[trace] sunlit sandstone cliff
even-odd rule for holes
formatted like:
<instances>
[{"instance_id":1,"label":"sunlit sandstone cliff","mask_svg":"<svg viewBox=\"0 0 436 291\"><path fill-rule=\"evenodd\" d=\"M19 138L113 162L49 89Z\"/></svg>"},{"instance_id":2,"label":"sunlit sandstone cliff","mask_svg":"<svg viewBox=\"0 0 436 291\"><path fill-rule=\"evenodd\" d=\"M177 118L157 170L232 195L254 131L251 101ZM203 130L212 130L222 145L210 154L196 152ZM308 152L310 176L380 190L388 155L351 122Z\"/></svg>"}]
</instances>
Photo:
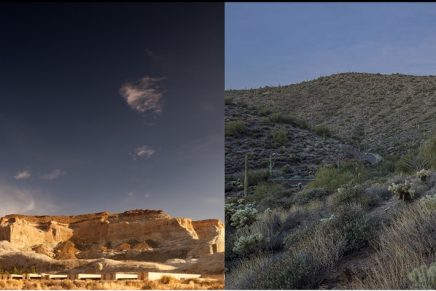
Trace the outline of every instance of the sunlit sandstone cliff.
<instances>
[{"instance_id":1,"label":"sunlit sandstone cliff","mask_svg":"<svg viewBox=\"0 0 436 291\"><path fill-rule=\"evenodd\" d=\"M8 215L0 219L0 240L7 240L16 247L24 251L34 251L56 259L90 259L94 258L129 259L161 262L174 258L188 259L201 257L224 251L224 227L222 222L214 219L197 221L187 218L174 218L160 210L133 210L120 213L111 213L105 212L72 216L44 216Z\"/></svg>"}]
</instances>

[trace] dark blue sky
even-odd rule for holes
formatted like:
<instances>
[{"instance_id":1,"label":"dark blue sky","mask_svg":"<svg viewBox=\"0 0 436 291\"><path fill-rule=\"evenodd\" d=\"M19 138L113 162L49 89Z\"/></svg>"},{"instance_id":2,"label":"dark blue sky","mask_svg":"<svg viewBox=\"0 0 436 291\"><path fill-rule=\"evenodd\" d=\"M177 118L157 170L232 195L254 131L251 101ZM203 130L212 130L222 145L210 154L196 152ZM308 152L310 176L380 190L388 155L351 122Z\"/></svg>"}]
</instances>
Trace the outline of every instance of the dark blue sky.
<instances>
[{"instance_id":1,"label":"dark blue sky","mask_svg":"<svg viewBox=\"0 0 436 291\"><path fill-rule=\"evenodd\" d=\"M227 3L225 8L226 18L225 45L226 61L226 88L250 88L263 86L294 83L336 73L345 72L400 73L422 75L436 74L436 3Z\"/></svg>"},{"instance_id":2,"label":"dark blue sky","mask_svg":"<svg viewBox=\"0 0 436 291\"><path fill-rule=\"evenodd\" d=\"M75 214L107 210L120 211L136 208L163 209L172 215L199 218L223 218L224 167L223 89L224 85L224 4L150 4L144 3L122 4L0 4L0 11L0 216L10 212Z\"/></svg>"}]
</instances>

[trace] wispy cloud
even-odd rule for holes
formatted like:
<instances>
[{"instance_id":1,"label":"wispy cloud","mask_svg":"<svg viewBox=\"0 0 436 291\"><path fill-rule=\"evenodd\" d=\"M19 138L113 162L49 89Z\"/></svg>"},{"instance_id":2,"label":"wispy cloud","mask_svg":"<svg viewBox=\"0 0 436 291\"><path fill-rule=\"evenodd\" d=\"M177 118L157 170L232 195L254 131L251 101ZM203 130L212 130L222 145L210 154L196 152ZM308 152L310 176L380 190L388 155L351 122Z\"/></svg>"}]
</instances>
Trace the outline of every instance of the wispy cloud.
<instances>
[{"instance_id":1,"label":"wispy cloud","mask_svg":"<svg viewBox=\"0 0 436 291\"><path fill-rule=\"evenodd\" d=\"M60 169L55 169L50 172L46 174L43 175L42 174L40 178L46 180L53 180L61 176L66 174L66 172Z\"/></svg>"},{"instance_id":2,"label":"wispy cloud","mask_svg":"<svg viewBox=\"0 0 436 291\"><path fill-rule=\"evenodd\" d=\"M22 180L27 179L31 177L31 173L27 170L24 170L20 171L20 172L16 174L14 178L17 180Z\"/></svg>"},{"instance_id":3,"label":"wispy cloud","mask_svg":"<svg viewBox=\"0 0 436 291\"><path fill-rule=\"evenodd\" d=\"M162 112L162 99L164 91L159 83L164 79L162 78L155 78L148 76L146 76L141 79L133 83L125 83L120 89L120 93L130 107L134 110L141 113L148 112L158 113L158 114Z\"/></svg>"},{"instance_id":4,"label":"wispy cloud","mask_svg":"<svg viewBox=\"0 0 436 291\"><path fill-rule=\"evenodd\" d=\"M139 147L137 147L134 151L134 159L139 158L149 158L153 155L154 155L156 151L152 148L146 145L143 146Z\"/></svg>"},{"instance_id":5,"label":"wispy cloud","mask_svg":"<svg viewBox=\"0 0 436 291\"><path fill-rule=\"evenodd\" d=\"M6 184L0 181L0 199L1 203L0 212L0 217L9 214L46 214L51 213L55 210L55 206L45 199L41 193L37 191L18 187Z\"/></svg>"}]
</instances>

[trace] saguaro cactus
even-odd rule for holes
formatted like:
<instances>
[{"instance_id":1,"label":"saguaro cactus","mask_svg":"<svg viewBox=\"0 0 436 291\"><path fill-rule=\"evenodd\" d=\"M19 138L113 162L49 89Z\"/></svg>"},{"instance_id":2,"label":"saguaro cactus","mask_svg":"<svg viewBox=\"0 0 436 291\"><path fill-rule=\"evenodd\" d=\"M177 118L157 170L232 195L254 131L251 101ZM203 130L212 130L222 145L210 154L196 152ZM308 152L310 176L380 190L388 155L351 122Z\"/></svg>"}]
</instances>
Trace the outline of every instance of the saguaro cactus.
<instances>
[{"instance_id":1,"label":"saguaro cactus","mask_svg":"<svg viewBox=\"0 0 436 291\"><path fill-rule=\"evenodd\" d=\"M245 158L245 163L244 180L244 196L247 196L248 194L248 156L246 153Z\"/></svg>"},{"instance_id":2,"label":"saguaro cactus","mask_svg":"<svg viewBox=\"0 0 436 291\"><path fill-rule=\"evenodd\" d=\"M269 174L271 178L273 174L273 168L274 164L273 161L273 157L274 156L270 155L269 160Z\"/></svg>"}]
</instances>

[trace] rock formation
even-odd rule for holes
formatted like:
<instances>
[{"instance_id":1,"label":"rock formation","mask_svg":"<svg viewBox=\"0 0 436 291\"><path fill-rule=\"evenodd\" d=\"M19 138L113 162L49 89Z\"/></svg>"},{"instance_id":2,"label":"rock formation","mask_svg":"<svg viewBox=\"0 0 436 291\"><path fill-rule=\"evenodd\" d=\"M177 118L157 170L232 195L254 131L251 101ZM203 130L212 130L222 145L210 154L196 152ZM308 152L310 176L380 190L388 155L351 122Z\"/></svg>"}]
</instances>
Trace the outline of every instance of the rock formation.
<instances>
[{"instance_id":1,"label":"rock formation","mask_svg":"<svg viewBox=\"0 0 436 291\"><path fill-rule=\"evenodd\" d=\"M5 240L22 251L33 251L58 260L108 258L118 260L131 259L141 261L165 262L166 260L176 258L183 259L198 258L224 251L224 227L222 222L214 219L197 221L187 218L174 218L160 210L132 210L121 213L113 213L105 212L72 216L42 216L8 215L0 219L0 241Z\"/></svg>"}]
</instances>

